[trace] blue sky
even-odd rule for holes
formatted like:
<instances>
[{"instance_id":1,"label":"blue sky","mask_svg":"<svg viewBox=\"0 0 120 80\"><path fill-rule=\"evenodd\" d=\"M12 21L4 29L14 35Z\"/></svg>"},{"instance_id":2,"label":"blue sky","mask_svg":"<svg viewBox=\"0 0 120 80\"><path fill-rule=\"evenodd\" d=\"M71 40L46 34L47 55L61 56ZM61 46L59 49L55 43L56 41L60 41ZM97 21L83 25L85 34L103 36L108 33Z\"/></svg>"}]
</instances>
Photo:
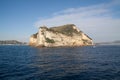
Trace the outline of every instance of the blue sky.
<instances>
[{"instance_id":1,"label":"blue sky","mask_svg":"<svg viewBox=\"0 0 120 80\"><path fill-rule=\"evenodd\" d=\"M95 42L100 42L109 41L120 40L120 0L0 0L0 40L12 40L27 41L28 43L30 35L37 32L39 26L45 25L49 27L54 26L62 25L71 23L77 25L78 28L90 36L94 41Z\"/></svg>"}]
</instances>

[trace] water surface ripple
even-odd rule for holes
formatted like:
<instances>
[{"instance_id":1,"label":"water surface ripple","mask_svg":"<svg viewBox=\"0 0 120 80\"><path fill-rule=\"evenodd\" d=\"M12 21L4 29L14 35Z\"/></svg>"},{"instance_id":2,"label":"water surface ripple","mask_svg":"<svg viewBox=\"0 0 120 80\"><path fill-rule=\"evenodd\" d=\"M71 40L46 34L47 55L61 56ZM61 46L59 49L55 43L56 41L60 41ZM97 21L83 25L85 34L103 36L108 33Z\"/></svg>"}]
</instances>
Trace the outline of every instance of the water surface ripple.
<instances>
[{"instance_id":1,"label":"water surface ripple","mask_svg":"<svg viewBox=\"0 0 120 80\"><path fill-rule=\"evenodd\" d=\"M120 80L120 46L96 46L94 49L92 46L86 47L77 47L71 48L73 47L65 48L37 48L26 46L0 46L0 80Z\"/></svg>"}]
</instances>

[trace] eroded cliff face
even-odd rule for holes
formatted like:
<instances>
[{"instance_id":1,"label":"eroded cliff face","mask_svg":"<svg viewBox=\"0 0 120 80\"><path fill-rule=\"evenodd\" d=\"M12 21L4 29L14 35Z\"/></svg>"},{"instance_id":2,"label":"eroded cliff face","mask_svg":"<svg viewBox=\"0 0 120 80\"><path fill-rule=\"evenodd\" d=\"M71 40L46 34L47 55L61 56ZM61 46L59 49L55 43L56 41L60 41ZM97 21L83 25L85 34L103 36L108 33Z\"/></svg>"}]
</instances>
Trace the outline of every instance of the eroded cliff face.
<instances>
[{"instance_id":1,"label":"eroded cliff face","mask_svg":"<svg viewBox=\"0 0 120 80\"><path fill-rule=\"evenodd\" d=\"M69 24L65 25L56 27L49 28L45 27L40 27L38 33L35 34L30 37L30 45L34 46L38 47L36 46L45 47L51 47L66 46L80 46L93 45L92 39L85 34L81 31L73 24Z\"/></svg>"}]
</instances>

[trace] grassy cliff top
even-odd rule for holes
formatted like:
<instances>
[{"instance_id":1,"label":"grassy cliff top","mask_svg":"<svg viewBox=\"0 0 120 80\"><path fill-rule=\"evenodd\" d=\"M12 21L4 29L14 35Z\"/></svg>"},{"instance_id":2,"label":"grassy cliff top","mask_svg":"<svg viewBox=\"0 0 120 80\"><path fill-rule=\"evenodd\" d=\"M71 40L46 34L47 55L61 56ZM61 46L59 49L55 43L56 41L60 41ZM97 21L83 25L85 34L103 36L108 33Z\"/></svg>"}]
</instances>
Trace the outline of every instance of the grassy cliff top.
<instances>
[{"instance_id":1,"label":"grassy cliff top","mask_svg":"<svg viewBox=\"0 0 120 80\"><path fill-rule=\"evenodd\" d=\"M75 29L72 27L76 25L73 24L68 24L66 25L54 27L49 28L48 30L61 33L69 36L73 36L73 33L75 33L79 34L81 32L79 32Z\"/></svg>"},{"instance_id":2,"label":"grassy cliff top","mask_svg":"<svg viewBox=\"0 0 120 80\"><path fill-rule=\"evenodd\" d=\"M61 33L66 35L69 36L73 36L75 34L80 35L80 37L83 32L77 29L77 27L73 24L65 24L67 25L57 26L49 28L45 27L47 26L42 26L38 29L44 29L48 31L51 31L55 33L58 32L56 33ZM38 33L31 35L35 38L37 38L37 35ZM92 40L89 36L85 34L88 38Z\"/></svg>"}]
</instances>

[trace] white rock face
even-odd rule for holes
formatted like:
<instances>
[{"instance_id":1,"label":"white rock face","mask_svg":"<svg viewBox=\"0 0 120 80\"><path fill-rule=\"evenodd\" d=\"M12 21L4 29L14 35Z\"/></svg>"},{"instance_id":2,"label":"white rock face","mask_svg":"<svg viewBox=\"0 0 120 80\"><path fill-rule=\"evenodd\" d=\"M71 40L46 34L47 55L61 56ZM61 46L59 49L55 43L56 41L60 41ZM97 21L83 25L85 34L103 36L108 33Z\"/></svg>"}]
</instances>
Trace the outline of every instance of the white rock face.
<instances>
[{"instance_id":1,"label":"white rock face","mask_svg":"<svg viewBox=\"0 0 120 80\"><path fill-rule=\"evenodd\" d=\"M29 45L33 44L33 46L39 46L43 47L43 46L47 47L51 47L66 46L82 46L89 45L93 45L92 39L90 38L76 27L76 26L72 24L67 24L69 25L65 25L61 27L50 28L48 29L47 27L43 27L39 28L38 34L36 34L37 36L37 38L34 38L34 36L31 36L30 41L31 44Z\"/></svg>"},{"instance_id":2,"label":"white rock face","mask_svg":"<svg viewBox=\"0 0 120 80\"><path fill-rule=\"evenodd\" d=\"M29 45L36 45L37 40L38 39L33 36L30 37L30 41Z\"/></svg>"}]
</instances>

